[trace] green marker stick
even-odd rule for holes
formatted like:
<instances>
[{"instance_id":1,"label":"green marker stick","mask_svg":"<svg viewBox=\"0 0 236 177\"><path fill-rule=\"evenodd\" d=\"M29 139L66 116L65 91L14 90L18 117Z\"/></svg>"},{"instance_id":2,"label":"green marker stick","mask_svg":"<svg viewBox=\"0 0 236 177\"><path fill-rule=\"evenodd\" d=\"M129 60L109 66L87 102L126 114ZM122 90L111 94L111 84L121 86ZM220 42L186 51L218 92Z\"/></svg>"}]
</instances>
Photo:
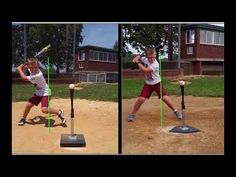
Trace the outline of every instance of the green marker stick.
<instances>
[{"instance_id":1,"label":"green marker stick","mask_svg":"<svg viewBox=\"0 0 236 177\"><path fill-rule=\"evenodd\" d=\"M159 57L160 71L160 118L161 116L160 121L160 125L162 129L163 126L163 112L162 97L162 67L161 62L162 64L161 59L161 51L159 51Z\"/></svg>"},{"instance_id":2,"label":"green marker stick","mask_svg":"<svg viewBox=\"0 0 236 177\"><path fill-rule=\"evenodd\" d=\"M48 83L48 128L49 134L51 132L50 125L50 97L51 93L50 88L50 69L49 56L47 59L48 68L47 66Z\"/></svg>"}]
</instances>

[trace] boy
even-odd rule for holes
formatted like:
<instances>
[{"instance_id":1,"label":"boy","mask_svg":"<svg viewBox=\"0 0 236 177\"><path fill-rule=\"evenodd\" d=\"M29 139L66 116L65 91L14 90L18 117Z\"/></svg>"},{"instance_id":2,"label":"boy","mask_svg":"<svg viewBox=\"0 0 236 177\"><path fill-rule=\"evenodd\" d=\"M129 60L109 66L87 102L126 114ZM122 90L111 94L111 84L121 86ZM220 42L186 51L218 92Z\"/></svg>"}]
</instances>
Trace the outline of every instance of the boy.
<instances>
[{"instance_id":1,"label":"boy","mask_svg":"<svg viewBox=\"0 0 236 177\"><path fill-rule=\"evenodd\" d=\"M136 56L133 60L133 63L135 63L138 65L139 69L145 73L145 84L135 104L134 105L132 112L128 116L128 121L132 121L135 119L135 115L140 108L142 104L147 100L145 99L149 99L153 91L154 91L158 94L159 100L160 98L160 83L159 68L159 64L156 59L156 52L155 48L150 48L145 50L146 57L141 57L140 55ZM175 108L171 102L170 98L167 96L162 82L162 99L173 112L174 114L177 118L179 121L182 117L182 114Z\"/></svg>"},{"instance_id":2,"label":"boy","mask_svg":"<svg viewBox=\"0 0 236 177\"><path fill-rule=\"evenodd\" d=\"M34 105L37 106L41 101L41 110L42 112L47 114L48 112L48 96L52 97L51 96L51 90L49 89L45 79L42 73L39 68L38 59L35 57L31 57L27 59L27 64L21 64L21 65L17 67L17 71L19 72L21 79L25 81L29 81L35 86L36 90L32 97L29 99L26 105L25 109L23 113L23 117L19 120L18 125L21 126L25 124L27 115L28 115L31 109ZM59 109L51 108L50 106L50 114L57 114L63 124L67 123L66 122L63 111ZM25 77L24 70L29 69L30 75Z\"/></svg>"}]
</instances>

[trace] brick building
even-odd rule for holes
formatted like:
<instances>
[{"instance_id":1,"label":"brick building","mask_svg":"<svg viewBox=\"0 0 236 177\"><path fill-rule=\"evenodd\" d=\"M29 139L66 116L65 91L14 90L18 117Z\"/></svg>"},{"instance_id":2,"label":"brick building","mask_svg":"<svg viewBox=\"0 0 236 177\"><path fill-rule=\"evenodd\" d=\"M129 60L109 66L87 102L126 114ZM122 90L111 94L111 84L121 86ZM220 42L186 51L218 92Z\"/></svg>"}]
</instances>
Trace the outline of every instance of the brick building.
<instances>
[{"instance_id":1,"label":"brick building","mask_svg":"<svg viewBox=\"0 0 236 177\"><path fill-rule=\"evenodd\" d=\"M76 52L75 69L75 77L77 82L110 82L108 83L118 82L118 52L112 49L95 46L89 45L85 45L87 46L82 46L78 48L77 48Z\"/></svg>"},{"instance_id":2,"label":"brick building","mask_svg":"<svg viewBox=\"0 0 236 177\"><path fill-rule=\"evenodd\" d=\"M181 63L189 63L189 68L185 68L185 72L184 73L200 75L203 74L211 75L218 74L224 74L224 27L206 24L191 24L187 25L182 25L181 30Z\"/></svg>"}]
</instances>

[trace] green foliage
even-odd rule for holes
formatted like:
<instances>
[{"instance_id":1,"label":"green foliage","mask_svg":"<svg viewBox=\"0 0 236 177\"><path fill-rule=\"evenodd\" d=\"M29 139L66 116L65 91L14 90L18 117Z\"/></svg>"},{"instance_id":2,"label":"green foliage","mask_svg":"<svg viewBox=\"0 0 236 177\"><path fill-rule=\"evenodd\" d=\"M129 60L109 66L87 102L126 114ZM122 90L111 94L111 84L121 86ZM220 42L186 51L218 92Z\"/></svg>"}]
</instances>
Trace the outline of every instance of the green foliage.
<instances>
[{"instance_id":1,"label":"green foliage","mask_svg":"<svg viewBox=\"0 0 236 177\"><path fill-rule=\"evenodd\" d=\"M12 24L12 63L16 65L14 66L17 66L22 63L24 62L24 58L25 58L24 54L24 50L23 41L24 41L23 36L23 25L18 25L14 24L13 26Z\"/></svg>"},{"instance_id":2,"label":"green foliage","mask_svg":"<svg viewBox=\"0 0 236 177\"><path fill-rule=\"evenodd\" d=\"M118 85L116 84L90 84L88 85L83 85L79 86L83 89L79 90L75 90L74 97L76 99L98 100L103 101L110 101L117 102L118 100ZM34 87L30 84L25 85L19 84L16 84L12 85L12 101L27 101L31 96L34 91ZM52 97L53 99L58 98L70 98L69 89L68 90L68 85L62 84L50 84L50 86L52 90Z\"/></svg>"},{"instance_id":3,"label":"green foliage","mask_svg":"<svg viewBox=\"0 0 236 177\"><path fill-rule=\"evenodd\" d=\"M119 47L118 40L116 40L113 47L113 50L118 51L119 49Z\"/></svg>"},{"instance_id":4,"label":"green foliage","mask_svg":"<svg viewBox=\"0 0 236 177\"><path fill-rule=\"evenodd\" d=\"M51 44L51 48L49 48L48 52L39 59L45 66L47 63L47 57L49 57L51 65L55 65L57 68L57 76L59 73L59 68L62 68L65 63L66 54L67 54L68 60L67 64L70 65L73 63L73 53L74 31L74 25L72 24L28 24L26 25L27 51L27 57L33 56L38 52L44 47L49 44ZM22 62L23 52L24 47L23 46L23 37L24 39L23 30L23 25L12 25L12 63L15 64ZM76 47L83 41L83 37L81 34L83 28L83 24L76 24Z\"/></svg>"},{"instance_id":5,"label":"green foliage","mask_svg":"<svg viewBox=\"0 0 236 177\"><path fill-rule=\"evenodd\" d=\"M132 61L132 59L136 56L133 54L128 54L122 57L122 68L125 69L137 69L138 68L137 65L135 65Z\"/></svg>"},{"instance_id":6,"label":"green foliage","mask_svg":"<svg viewBox=\"0 0 236 177\"><path fill-rule=\"evenodd\" d=\"M191 83L185 85L185 95L201 96L218 97L224 97L224 78L222 77L208 77L204 78L198 79L193 79L189 81ZM137 97L140 93L142 89L144 84L144 80L142 79L124 79L122 83L122 94L124 99ZM163 81L166 91L168 95L176 95L180 96L181 94L180 88L178 84L174 84L170 81L164 78ZM157 93L153 93L154 96Z\"/></svg>"},{"instance_id":7,"label":"green foliage","mask_svg":"<svg viewBox=\"0 0 236 177\"><path fill-rule=\"evenodd\" d=\"M122 25L122 31L123 41L122 39L123 45L123 51L126 52L128 51L127 44L129 44L139 52L143 52L145 48L149 47L153 47L157 48L157 52L165 45L166 41L166 33L163 24L126 24Z\"/></svg>"}]
</instances>

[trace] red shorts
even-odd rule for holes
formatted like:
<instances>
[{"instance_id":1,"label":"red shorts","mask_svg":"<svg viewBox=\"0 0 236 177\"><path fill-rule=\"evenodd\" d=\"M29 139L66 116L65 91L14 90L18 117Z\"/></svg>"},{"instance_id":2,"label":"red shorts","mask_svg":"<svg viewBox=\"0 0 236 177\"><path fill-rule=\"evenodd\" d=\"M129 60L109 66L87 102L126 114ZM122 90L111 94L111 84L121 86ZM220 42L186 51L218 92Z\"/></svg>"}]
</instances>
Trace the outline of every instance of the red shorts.
<instances>
[{"instance_id":1,"label":"red shorts","mask_svg":"<svg viewBox=\"0 0 236 177\"><path fill-rule=\"evenodd\" d=\"M41 107L48 107L48 96L37 96L35 93L28 101L33 104L37 106L38 106L38 105L41 101ZM49 96L49 99L51 99L51 96Z\"/></svg>"},{"instance_id":2,"label":"red shorts","mask_svg":"<svg viewBox=\"0 0 236 177\"><path fill-rule=\"evenodd\" d=\"M149 85L145 83L145 84L142 91L141 92L139 96L141 97L150 98L151 95L154 90L157 94L160 100L160 82L158 83L153 85ZM164 88L163 83L162 84L162 96L165 96L166 94L166 92Z\"/></svg>"}]
</instances>

